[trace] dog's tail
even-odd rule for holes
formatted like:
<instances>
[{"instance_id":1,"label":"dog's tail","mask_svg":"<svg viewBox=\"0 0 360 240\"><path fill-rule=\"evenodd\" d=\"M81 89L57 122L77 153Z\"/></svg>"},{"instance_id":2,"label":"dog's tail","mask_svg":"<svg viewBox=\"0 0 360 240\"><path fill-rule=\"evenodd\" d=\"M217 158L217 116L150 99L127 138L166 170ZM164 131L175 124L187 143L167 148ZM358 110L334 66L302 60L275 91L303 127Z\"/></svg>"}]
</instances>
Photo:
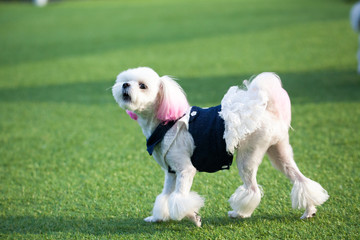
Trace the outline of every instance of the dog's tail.
<instances>
[{"instance_id":1,"label":"dog's tail","mask_svg":"<svg viewBox=\"0 0 360 240\"><path fill-rule=\"evenodd\" d=\"M282 87L280 78L275 73L261 73L250 81L244 81L245 89L242 89L236 86L231 87L225 95L221 102L222 108L220 115L225 120L225 130L224 137L227 147L227 151L233 154L236 148L244 138L256 130L261 127L263 116L266 111L272 112L279 120L283 122L286 127L290 127L291 115L291 109L290 100L287 93Z\"/></svg>"},{"instance_id":2,"label":"dog's tail","mask_svg":"<svg viewBox=\"0 0 360 240\"><path fill-rule=\"evenodd\" d=\"M291 120L291 106L290 99L286 91L282 88L282 84L279 76L273 73L266 72L260 74L252 80L248 87L248 91L265 91L268 97L267 110L271 112L286 124L289 128Z\"/></svg>"}]
</instances>

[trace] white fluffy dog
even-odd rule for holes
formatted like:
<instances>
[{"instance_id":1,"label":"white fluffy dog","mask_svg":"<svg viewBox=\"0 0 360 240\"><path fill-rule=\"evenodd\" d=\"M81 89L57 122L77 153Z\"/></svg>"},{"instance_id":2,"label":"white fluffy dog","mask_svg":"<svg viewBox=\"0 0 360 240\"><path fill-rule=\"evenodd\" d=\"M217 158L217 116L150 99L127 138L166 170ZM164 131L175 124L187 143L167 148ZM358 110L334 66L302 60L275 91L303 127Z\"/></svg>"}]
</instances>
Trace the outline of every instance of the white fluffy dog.
<instances>
[{"instance_id":1,"label":"white fluffy dog","mask_svg":"<svg viewBox=\"0 0 360 240\"><path fill-rule=\"evenodd\" d=\"M294 161L292 149L289 143L288 131L290 126L291 114L290 100L286 92L282 87L280 78L273 73L263 73L257 76L250 82L244 80L245 88L241 89L236 86L231 87L222 100L221 105L213 108L205 109L190 107L182 89L174 80L167 76L160 77L155 71L146 67L141 67L121 72L117 77L116 82L112 89L114 98L121 108L126 109L129 115L139 123L147 140L147 149L163 169L165 173L165 181L162 193L157 196L151 216L144 219L148 222L155 222L171 220L180 220L187 217L197 225L201 227L201 219L197 213L204 204L204 199L196 193L190 191L193 179L197 171L213 172L224 169L228 169L231 164L232 156L236 154L236 163L243 183L230 198L229 202L233 210L228 212L230 218L249 218L260 202L262 194L256 180L257 169L267 152L273 166L287 176L294 185L291 192L292 208L305 209L302 219L313 217L317 211L315 207L325 202L329 197L326 191L317 183L304 176L300 171Z\"/></svg>"}]
</instances>

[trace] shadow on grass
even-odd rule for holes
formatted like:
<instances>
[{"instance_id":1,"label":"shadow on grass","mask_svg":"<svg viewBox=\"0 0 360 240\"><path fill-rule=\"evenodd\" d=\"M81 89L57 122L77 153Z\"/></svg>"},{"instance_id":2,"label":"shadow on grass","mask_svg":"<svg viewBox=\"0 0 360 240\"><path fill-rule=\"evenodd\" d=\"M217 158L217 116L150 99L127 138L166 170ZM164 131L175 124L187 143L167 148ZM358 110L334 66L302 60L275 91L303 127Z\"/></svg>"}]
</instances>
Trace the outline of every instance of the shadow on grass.
<instances>
[{"instance_id":1,"label":"shadow on grass","mask_svg":"<svg viewBox=\"0 0 360 240\"><path fill-rule=\"evenodd\" d=\"M109 81L107 82L98 82L76 83L53 85L29 87L25 87L2 89L0 87L0 102L33 102L56 103L61 103L94 104L101 104L114 103L112 95L111 87L115 81Z\"/></svg>"},{"instance_id":2,"label":"shadow on grass","mask_svg":"<svg viewBox=\"0 0 360 240\"><path fill-rule=\"evenodd\" d=\"M42 216L38 217L30 216L18 216L14 217L10 216L11 217L0 217L0 233L5 234L15 233L26 234L39 234L59 232L82 233L95 235L112 234L121 234L144 233L152 233L156 231L156 228L151 227L151 224L147 224L141 219L130 219L107 218L101 219L97 218L91 219L86 219L74 217L75 218L57 217L52 217Z\"/></svg>"},{"instance_id":3,"label":"shadow on grass","mask_svg":"<svg viewBox=\"0 0 360 240\"><path fill-rule=\"evenodd\" d=\"M239 218L235 219L227 217L214 217L204 218L203 221L203 225L205 226L209 225L216 226L236 225L240 225L244 224L251 225L258 223L272 222L285 223L289 223L298 222L300 221L300 217L296 214L292 213L289 213L285 214L258 214L245 219Z\"/></svg>"},{"instance_id":4,"label":"shadow on grass","mask_svg":"<svg viewBox=\"0 0 360 240\"><path fill-rule=\"evenodd\" d=\"M185 229L197 228L188 220L176 221L172 221L161 223L147 223L142 219L126 218L128 219L108 218L101 219L97 218L92 219L56 217L41 216L37 217L31 216L26 216L6 217L2 216L0 219L0 234L7 234L17 233L22 234L42 234L59 232L78 233L97 235L95 236L110 234L153 234L160 231L182 231ZM285 215L260 215L245 219L231 219L227 217L203 218L203 228L214 226L238 225L240 226L244 224L250 225L261 224L267 222L283 222L290 223L300 221L298 217L292 214Z\"/></svg>"},{"instance_id":5,"label":"shadow on grass","mask_svg":"<svg viewBox=\"0 0 360 240\"><path fill-rule=\"evenodd\" d=\"M320 71L300 73L278 73L282 79L284 87L288 92L293 104L309 103L314 102L347 102L360 101L360 80L354 71ZM59 103L63 102L67 103L86 104L115 104L112 96L111 87L114 81L110 80L105 82L99 82L77 83L54 85L30 87L8 88L0 88L0 102L34 102ZM191 104L202 106L215 105L220 103L223 96L231 85L240 85L244 79L249 79L253 74L246 75L193 78L184 78L179 81L187 94Z\"/></svg>"},{"instance_id":6,"label":"shadow on grass","mask_svg":"<svg viewBox=\"0 0 360 240\"><path fill-rule=\"evenodd\" d=\"M356 102L360 101L360 77L356 74L355 70L338 71L330 70L328 71L322 70L320 71L293 73L279 72L277 73L280 77L283 83L283 85L289 94L292 104L315 103L350 102ZM259 74L258 72L246 75L214 77L193 79L184 79L180 83L184 88L191 103L200 104L205 104L210 103L215 104L219 104L223 96L229 87L235 85L241 85L242 81L246 79L250 79L253 75Z\"/></svg>"}]
</instances>

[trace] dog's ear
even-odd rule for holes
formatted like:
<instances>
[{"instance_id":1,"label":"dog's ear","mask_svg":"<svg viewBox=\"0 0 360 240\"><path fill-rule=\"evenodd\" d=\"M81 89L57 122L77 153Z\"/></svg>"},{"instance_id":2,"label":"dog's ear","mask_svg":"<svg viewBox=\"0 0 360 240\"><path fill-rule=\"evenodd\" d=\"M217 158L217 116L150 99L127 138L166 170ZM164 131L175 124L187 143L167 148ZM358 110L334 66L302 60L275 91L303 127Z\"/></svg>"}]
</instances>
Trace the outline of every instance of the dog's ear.
<instances>
[{"instance_id":1,"label":"dog's ear","mask_svg":"<svg viewBox=\"0 0 360 240\"><path fill-rule=\"evenodd\" d=\"M161 80L159 93L160 95L160 103L157 110L157 118L162 121L166 122L176 120L184 115L189 108L189 104L186 98L185 94L183 90L175 80L168 76L164 76L159 79Z\"/></svg>"}]
</instances>

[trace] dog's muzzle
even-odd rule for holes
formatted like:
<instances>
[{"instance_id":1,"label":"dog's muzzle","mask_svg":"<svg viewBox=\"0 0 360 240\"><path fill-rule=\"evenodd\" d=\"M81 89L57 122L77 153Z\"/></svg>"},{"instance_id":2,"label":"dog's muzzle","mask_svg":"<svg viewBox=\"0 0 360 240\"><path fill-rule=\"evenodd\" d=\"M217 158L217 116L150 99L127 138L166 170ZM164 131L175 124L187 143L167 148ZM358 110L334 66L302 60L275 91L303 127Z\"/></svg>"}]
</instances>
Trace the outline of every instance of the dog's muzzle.
<instances>
[{"instance_id":1,"label":"dog's muzzle","mask_svg":"<svg viewBox=\"0 0 360 240\"><path fill-rule=\"evenodd\" d=\"M130 85L129 83L124 83L122 87L122 99L125 101L131 101L131 97L129 93L129 89Z\"/></svg>"}]
</instances>

